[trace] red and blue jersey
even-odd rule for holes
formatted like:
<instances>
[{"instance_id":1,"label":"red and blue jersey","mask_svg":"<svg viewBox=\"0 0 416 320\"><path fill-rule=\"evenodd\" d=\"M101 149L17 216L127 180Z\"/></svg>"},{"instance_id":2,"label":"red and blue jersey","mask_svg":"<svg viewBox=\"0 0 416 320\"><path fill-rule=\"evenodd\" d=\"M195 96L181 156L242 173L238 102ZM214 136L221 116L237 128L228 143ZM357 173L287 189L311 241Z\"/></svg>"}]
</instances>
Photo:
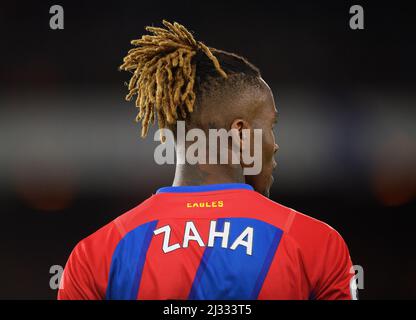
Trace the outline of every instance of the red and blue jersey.
<instances>
[{"instance_id":1,"label":"red and blue jersey","mask_svg":"<svg viewBox=\"0 0 416 320\"><path fill-rule=\"evenodd\" d=\"M122 215L79 243L73 250L65 267L58 295L59 299L239 299L353 299L350 285L353 274L352 265L347 247L339 234L326 224L274 202L254 191L250 185L233 183L215 185L167 187L161 189L137 207Z\"/></svg>"}]
</instances>

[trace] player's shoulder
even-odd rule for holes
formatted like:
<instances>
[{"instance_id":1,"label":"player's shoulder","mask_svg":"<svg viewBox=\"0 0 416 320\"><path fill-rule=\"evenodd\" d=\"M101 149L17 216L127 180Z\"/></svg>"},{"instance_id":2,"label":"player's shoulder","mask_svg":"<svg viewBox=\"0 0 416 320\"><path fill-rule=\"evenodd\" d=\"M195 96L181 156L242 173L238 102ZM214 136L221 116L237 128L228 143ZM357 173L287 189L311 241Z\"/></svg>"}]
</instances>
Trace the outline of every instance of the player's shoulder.
<instances>
[{"instance_id":1,"label":"player's shoulder","mask_svg":"<svg viewBox=\"0 0 416 320\"><path fill-rule=\"evenodd\" d=\"M302 213L297 210L268 198L256 192L250 193L257 199L256 206L274 217L283 217L285 220L285 231L289 233L293 226L300 227L310 230L317 233L325 233L329 232L334 229L326 223L306 214Z\"/></svg>"},{"instance_id":2,"label":"player's shoulder","mask_svg":"<svg viewBox=\"0 0 416 320\"><path fill-rule=\"evenodd\" d=\"M119 242L131 231L137 227L148 222L152 219L152 215L148 213L147 209L152 201L152 196L139 204L118 216L114 219L91 234L79 241L74 250L75 251L88 253L89 252L94 252L104 254L108 251L110 255Z\"/></svg>"},{"instance_id":3,"label":"player's shoulder","mask_svg":"<svg viewBox=\"0 0 416 320\"><path fill-rule=\"evenodd\" d=\"M338 246L346 246L344 240L338 231L332 227L332 226L325 222L308 215L292 209L294 213L294 218L289 230L287 231L288 235L298 246L304 254L308 254L312 256L315 261L318 257L323 258L322 254L327 253L329 248L335 245Z\"/></svg>"},{"instance_id":4,"label":"player's shoulder","mask_svg":"<svg viewBox=\"0 0 416 320\"><path fill-rule=\"evenodd\" d=\"M337 231L327 223L323 221L304 213L302 213L294 209L291 210L294 212L294 217L292 225L290 231L294 234L298 232L305 234L311 233L311 235L327 235L331 233Z\"/></svg>"},{"instance_id":5,"label":"player's shoulder","mask_svg":"<svg viewBox=\"0 0 416 320\"><path fill-rule=\"evenodd\" d=\"M339 235L339 233L331 226L327 223L307 214L301 212L297 210L265 197L257 193L256 197L260 200L262 209L267 209L268 213L272 214L275 219L280 219L280 223L283 229L288 236L293 238L302 242L302 240L306 242L311 241L311 243L327 239L328 236L332 234Z\"/></svg>"}]
</instances>

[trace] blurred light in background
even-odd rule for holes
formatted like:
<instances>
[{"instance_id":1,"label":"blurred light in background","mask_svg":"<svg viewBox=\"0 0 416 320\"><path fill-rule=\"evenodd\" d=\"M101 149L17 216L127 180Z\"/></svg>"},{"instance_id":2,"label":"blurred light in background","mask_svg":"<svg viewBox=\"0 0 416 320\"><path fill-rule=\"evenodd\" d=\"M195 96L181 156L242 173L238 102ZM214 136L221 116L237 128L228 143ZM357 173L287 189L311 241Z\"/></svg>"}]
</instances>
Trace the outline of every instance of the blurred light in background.
<instances>
[{"instance_id":1,"label":"blurred light in background","mask_svg":"<svg viewBox=\"0 0 416 320\"><path fill-rule=\"evenodd\" d=\"M78 90L71 92L56 92L46 95L32 94L20 95L8 94L1 97L0 124L1 128L0 189L8 189L8 182L15 186L16 192L32 206L44 210L58 210L69 205L75 194L116 194L131 193L144 188L145 181L147 190L171 183L173 176L173 166L159 166L154 162L153 151L157 143L152 141L154 129L144 141L139 136L140 129L134 121L136 111L134 105L123 101L123 92L111 91L94 92ZM416 97L407 99L394 99L394 95L370 94L366 92L349 98L347 102L338 97L297 92L288 88L280 88L276 98L279 117L276 134L280 149L277 157L278 165L276 185L279 191L288 194L320 193L327 188L343 190L358 194L363 186L356 183L364 179L380 201L387 205L404 204L415 197L416 129L413 121L416 117L416 110L409 107L416 101ZM337 104L350 104L342 109L336 108ZM394 101L394 109L389 106L390 101ZM358 111L362 105L366 106Z\"/></svg>"},{"instance_id":2,"label":"blurred light in background","mask_svg":"<svg viewBox=\"0 0 416 320\"><path fill-rule=\"evenodd\" d=\"M377 156L375 164L374 162L373 175L374 191L379 200L385 205L394 206L405 204L416 198L416 140L402 131L398 130L390 136L383 138L377 151Z\"/></svg>"},{"instance_id":3,"label":"blurred light in background","mask_svg":"<svg viewBox=\"0 0 416 320\"><path fill-rule=\"evenodd\" d=\"M76 172L67 159L59 156L59 149L58 142L51 137L47 137L43 140L36 140L40 137L35 136L30 139L30 143L25 150L20 150L20 156L13 162L12 169L13 181L15 190L20 198L32 209L46 211L57 211L65 209L70 205L76 191ZM52 150L57 153L51 152Z\"/></svg>"}]
</instances>

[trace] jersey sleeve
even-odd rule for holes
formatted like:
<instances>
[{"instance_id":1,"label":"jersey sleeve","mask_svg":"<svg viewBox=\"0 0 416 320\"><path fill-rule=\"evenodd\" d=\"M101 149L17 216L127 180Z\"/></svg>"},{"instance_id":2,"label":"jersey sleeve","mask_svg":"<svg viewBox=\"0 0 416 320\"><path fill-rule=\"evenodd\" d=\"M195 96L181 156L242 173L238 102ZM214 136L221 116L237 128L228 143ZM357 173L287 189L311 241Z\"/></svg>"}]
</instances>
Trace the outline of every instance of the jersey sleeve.
<instances>
[{"instance_id":1,"label":"jersey sleeve","mask_svg":"<svg viewBox=\"0 0 416 320\"><path fill-rule=\"evenodd\" d=\"M108 280L112 259L112 254L121 238L122 232L116 223L111 222L93 234L79 242L73 250L67 262L62 276L58 293L58 300L98 300L105 299Z\"/></svg>"},{"instance_id":2,"label":"jersey sleeve","mask_svg":"<svg viewBox=\"0 0 416 320\"><path fill-rule=\"evenodd\" d=\"M90 264L86 247L85 242L80 242L73 250L66 264L61 280L60 287L58 293L58 300L94 300L103 299L104 295L95 283L94 273Z\"/></svg>"},{"instance_id":3,"label":"jersey sleeve","mask_svg":"<svg viewBox=\"0 0 416 320\"><path fill-rule=\"evenodd\" d=\"M352 292L353 286L351 281L354 275L352 272L352 264L347 246L343 239L338 232L332 229L328 237L326 249L323 253L324 257L322 271L321 275L313 294L315 299L324 300L349 300L356 299L356 293Z\"/></svg>"}]
</instances>

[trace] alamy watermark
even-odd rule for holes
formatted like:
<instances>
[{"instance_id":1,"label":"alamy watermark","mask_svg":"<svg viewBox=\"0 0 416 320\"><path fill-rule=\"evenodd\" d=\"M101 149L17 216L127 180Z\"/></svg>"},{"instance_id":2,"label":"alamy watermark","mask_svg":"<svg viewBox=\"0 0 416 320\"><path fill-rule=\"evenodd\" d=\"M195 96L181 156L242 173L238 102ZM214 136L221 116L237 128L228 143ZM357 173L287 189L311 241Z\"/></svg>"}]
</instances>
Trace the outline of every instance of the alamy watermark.
<instances>
[{"instance_id":1,"label":"alamy watermark","mask_svg":"<svg viewBox=\"0 0 416 320\"><path fill-rule=\"evenodd\" d=\"M49 10L49 13L53 15L50 18L49 23L50 29L55 30L60 30L64 29L64 10L62 6L60 5L52 5Z\"/></svg>"},{"instance_id":2,"label":"alamy watermark","mask_svg":"<svg viewBox=\"0 0 416 320\"><path fill-rule=\"evenodd\" d=\"M358 290L364 290L364 268L360 265L353 265L349 271L352 276L350 280L350 290L351 296L353 300L358 300ZM49 280L49 286L51 290L63 289L63 283L62 279L64 272L64 268L60 265L52 265L49 270L49 273L52 275Z\"/></svg>"},{"instance_id":3,"label":"alamy watermark","mask_svg":"<svg viewBox=\"0 0 416 320\"><path fill-rule=\"evenodd\" d=\"M352 30L363 30L364 28L364 10L362 6L358 5L354 5L350 7L349 14L353 14L350 19L349 21L349 25Z\"/></svg>"},{"instance_id":4,"label":"alamy watermark","mask_svg":"<svg viewBox=\"0 0 416 320\"><path fill-rule=\"evenodd\" d=\"M154 136L154 141L161 141L161 134L166 138L165 143L161 143L155 148L154 155L155 162L160 165L165 164L175 164L175 154L176 156L176 163L180 165L187 163L192 165L199 164L244 164L243 171L243 175L256 175L260 173L262 169L262 129L242 129L241 132L236 129L208 129L208 137L204 130L196 128L191 129L185 132L185 121L178 121L176 125L176 142L174 133L170 130L166 128L157 130Z\"/></svg>"},{"instance_id":5,"label":"alamy watermark","mask_svg":"<svg viewBox=\"0 0 416 320\"><path fill-rule=\"evenodd\" d=\"M63 285L62 278L64 270L64 268L60 265L52 265L49 270L49 273L52 275L49 280L49 286L52 290L63 289Z\"/></svg>"},{"instance_id":6,"label":"alamy watermark","mask_svg":"<svg viewBox=\"0 0 416 320\"><path fill-rule=\"evenodd\" d=\"M351 296L353 300L358 300L358 289L363 291L364 287L364 270L362 266L360 265L353 265L350 269L350 274L352 274L353 275L350 281L350 290Z\"/></svg>"}]
</instances>

